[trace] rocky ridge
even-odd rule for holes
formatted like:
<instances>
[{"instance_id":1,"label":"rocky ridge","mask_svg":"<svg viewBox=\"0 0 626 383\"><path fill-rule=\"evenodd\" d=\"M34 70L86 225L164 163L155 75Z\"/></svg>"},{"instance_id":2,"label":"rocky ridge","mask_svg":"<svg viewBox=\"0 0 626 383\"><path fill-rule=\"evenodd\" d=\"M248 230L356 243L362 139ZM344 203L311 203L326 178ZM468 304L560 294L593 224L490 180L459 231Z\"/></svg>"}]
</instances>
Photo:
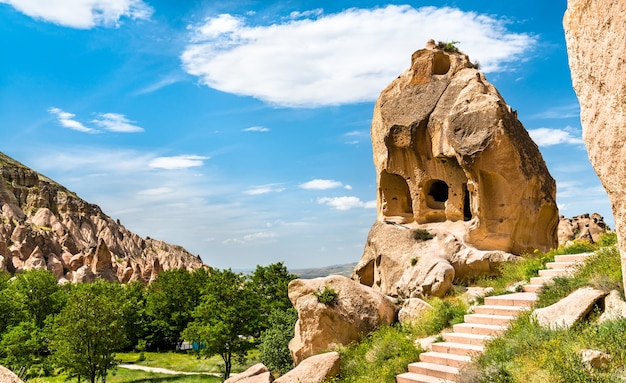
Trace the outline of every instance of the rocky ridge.
<instances>
[{"instance_id":1,"label":"rocky ridge","mask_svg":"<svg viewBox=\"0 0 626 383\"><path fill-rule=\"evenodd\" d=\"M0 152L0 271L17 272L34 269L46 269L55 274L59 282L88 282L98 278L125 283L131 281L151 282L162 270L179 268L194 269L204 267L200 257L193 255L180 246L149 238L143 238L128 230L117 221L106 215L97 205L86 202L68 189Z\"/></svg>"}]
</instances>

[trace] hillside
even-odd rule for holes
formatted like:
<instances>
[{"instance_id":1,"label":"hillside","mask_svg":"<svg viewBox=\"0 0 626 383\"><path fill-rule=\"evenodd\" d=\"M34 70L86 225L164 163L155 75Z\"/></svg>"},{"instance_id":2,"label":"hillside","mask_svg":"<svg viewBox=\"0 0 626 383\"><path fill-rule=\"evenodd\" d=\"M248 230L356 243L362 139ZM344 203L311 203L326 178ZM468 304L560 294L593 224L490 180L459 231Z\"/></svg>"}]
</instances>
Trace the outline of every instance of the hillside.
<instances>
[{"instance_id":1,"label":"hillside","mask_svg":"<svg viewBox=\"0 0 626 383\"><path fill-rule=\"evenodd\" d=\"M181 247L150 238L142 238L108 216L96 205L85 201L63 186L0 152L0 270L12 273L30 269L47 269L54 273L59 281L88 281L98 278L127 282L133 280L148 282L163 270L177 268L196 269L204 266L199 256L194 256Z\"/></svg>"}]
</instances>

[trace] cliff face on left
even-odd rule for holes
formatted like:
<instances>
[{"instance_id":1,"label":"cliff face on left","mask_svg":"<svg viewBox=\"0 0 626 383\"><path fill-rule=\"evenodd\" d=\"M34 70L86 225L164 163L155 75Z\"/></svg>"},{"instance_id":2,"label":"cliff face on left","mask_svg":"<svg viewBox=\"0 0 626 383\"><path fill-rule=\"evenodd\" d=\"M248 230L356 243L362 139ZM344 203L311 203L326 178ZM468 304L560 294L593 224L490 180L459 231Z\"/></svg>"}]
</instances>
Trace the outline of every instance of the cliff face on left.
<instances>
[{"instance_id":1,"label":"cliff face on left","mask_svg":"<svg viewBox=\"0 0 626 383\"><path fill-rule=\"evenodd\" d=\"M88 203L64 187L0 152L0 270L12 273L33 269L47 269L54 273L60 282L88 282L98 278L125 283L134 280L149 283L160 271L177 268L196 269L204 266L200 258L189 253L184 248L149 238L144 239L128 230L117 221L103 213L97 205Z\"/></svg>"}]
</instances>

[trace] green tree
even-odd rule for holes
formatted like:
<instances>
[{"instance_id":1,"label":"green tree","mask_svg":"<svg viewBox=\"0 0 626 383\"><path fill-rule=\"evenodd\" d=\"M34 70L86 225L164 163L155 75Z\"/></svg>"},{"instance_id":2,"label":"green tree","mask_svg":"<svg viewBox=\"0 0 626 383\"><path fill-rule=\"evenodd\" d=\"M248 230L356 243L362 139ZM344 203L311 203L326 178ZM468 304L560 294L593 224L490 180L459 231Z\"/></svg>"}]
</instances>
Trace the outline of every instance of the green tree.
<instances>
[{"instance_id":1,"label":"green tree","mask_svg":"<svg viewBox=\"0 0 626 383\"><path fill-rule=\"evenodd\" d=\"M259 342L259 356L262 362L272 371L278 371L282 374L293 368L293 360L288 346L289 342L294 336L295 324L297 320L297 313L293 307L286 310L273 310L268 319L268 328L261 334Z\"/></svg>"},{"instance_id":2,"label":"green tree","mask_svg":"<svg viewBox=\"0 0 626 383\"><path fill-rule=\"evenodd\" d=\"M107 370L117 365L114 352L124 347L126 339L124 330L123 315L119 299L121 286L117 284L101 281L88 284L78 284L72 286L68 303L58 315L54 323L54 331L51 345L57 365L67 372L70 377L87 377L91 383L95 383L96 377L106 377Z\"/></svg>"},{"instance_id":3,"label":"green tree","mask_svg":"<svg viewBox=\"0 0 626 383\"><path fill-rule=\"evenodd\" d=\"M200 305L193 312L194 319L183 332L183 339L199 343L203 346L198 353L202 356L209 357L215 355L220 355L224 362L224 380L229 377L232 365L233 356L244 359L248 351L254 347L254 334L258 327L259 311L258 301L250 286L250 281L241 274L235 273L229 270L211 270L208 277Z\"/></svg>"},{"instance_id":4,"label":"green tree","mask_svg":"<svg viewBox=\"0 0 626 383\"><path fill-rule=\"evenodd\" d=\"M267 266L263 266L257 265L256 270L250 275L251 286L254 292L258 297L259 301L260 317L259 325L261 332L270 326L269 321L270 316L273 311L278 310L283 312L292 308L292 304L288 296L288 283L298 277L294 274L290 273L282 262L278 262Z\"/></svg>"},{"instance_id":5,"label":"green tree","mask_svg":"<svg viewBox=\"0 0 626 383\"><path fill-rule=\"evenodd\" d=\"M9 288L15 291L17 299L21 302L29 317L33 319L38 329L43 328L47 317L51 315L56 315L62 309L66 302L66 296L59 285L55 276L47 270L30 270L18 274L13 281L9 282Z\"/></svg>"},{"instance_id":6,"label":"green tree","mask_svg":"<svg viewBox=\"0 0 626 383\"><path fill-rule=\"evenodd\" d=\"M46 373L49 368L49 364L46 359L48 352L48 338L43 330L38 328L33 320L29 320L10 327L8 331L3 335L0 344L0 350L1 364L9 368L14 371L25 371L25 376L32 376L40 373L39 367L43 367Z\"/></svg>"},{"instance_id":7,"label":"green tree","mask_svg":"<svg viewBox=\"0 0 626 383\"><path fill-rule=\"evenodd\" d=\"M182 340L181 333L191 321L193 311L200 302L201 291L208 277L207 270L199 269L191 273L184 269L172 269L160 273L154 282L149 285L146 298L146 312L150 334L147 339L155 348L172 348Z\"/></svg>"}]
</instances>

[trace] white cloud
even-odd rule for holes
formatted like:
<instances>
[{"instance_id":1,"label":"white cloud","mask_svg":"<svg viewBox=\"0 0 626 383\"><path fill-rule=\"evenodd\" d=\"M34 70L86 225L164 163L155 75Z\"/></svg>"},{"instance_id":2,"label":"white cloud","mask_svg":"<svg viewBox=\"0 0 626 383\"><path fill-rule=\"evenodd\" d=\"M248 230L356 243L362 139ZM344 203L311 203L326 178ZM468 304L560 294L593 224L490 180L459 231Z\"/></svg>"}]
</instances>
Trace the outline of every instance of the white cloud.
<instances>
[{"instance_id":1,"label":"white cloud","mask_svg":"<svg viewBox=\"0 0 626 383\"><path fill-rule=\"evenodd\" d=\"M274 184L269 184L267 185L257 186L248 190L244 191L244 194L251 195L259 195L284 191L285 189L284 187L280 187L280 185Z\"/></svg>"},{"instance_id":2,"label":"white cloud","mask_svg":"<svg viewBox=\"0 0 626 383\"><path fill-rule=\"evenodd\" d=\"M237 244L260 243L258 242L265 243L270 243L275 242L275 240L278 236L278 234L274 232L256 232L258 233L249 234L244 236L240 238L230 238L223 241L223 243L227 245L232 244Z\"/></svg>"},{"instance_id":3,"label":"white cloud","mask_svg":"<svg viewBox=\"0 0 626 383\"><path fill-rule=\"evenodd\" d=\"M87 127L80 122L73 118L77 115L70 113L66 112L60 109L55 107L48 108L48 112L56 116L59 122L63 127L74 130L86 133L98 133L97 129L94 129Z\"/></svg>"},{"instance_id":4,"label":"white cloud","mask_svg":"<svg viewBox=\"0 0 626 383\"><path fill-rule=\"evenodd\" d=\"M141 196L160 196L169 194L173 193L174 189L167 187L160 187L158 188L146 189L138 192L137 194Z\"/></svg>"},{"instance_id":5,"label":"white cloud","mask_svg":"<svg viewBox=\"0 0 626 383\"><path fill-rule=\"evenodd\" d=\"M100 114L98 119L92 120L92 122L108 131L114 132L131 133L138 132L142 132L145 130L138 126L132 124L133 121L128 120L124 115L115 113L104 113Z\"/></svg>"},{"instance_id":6,"label":"white cloud","mask_svg":"<svg viewBox=\"0 0 626 383\"><path fill-rule=\"evenodd\" d=\"M341 182L333 180L319 179L315 179L310 181L309 181L299 185L300 188L310 190L324 190L342 187L343 185Z\"/></svg>"},{"instance_id":7,"label":"white cloud","mask_svg":"<svg viewBox=\"0 0 626 383\"><path fill-rule=\"evenodd\" d=\"M270 130L269 128L258 126L254 126L247 128L243 129L243 131L248 132L269 132Z\"/></svg>"},{"instance_id":8,"label":"white cloud","mask_svg":"<svg viewBox=\"0 0 626 383\"><path fill-rule=\"evenodd\" d=\"M352 196L344 196L340 197L326 197L318 198L317 202L320 204L325 204L338 210L348 210L354 208L376 208L376 201L361 201L358 197Z\"/></svg>"},{"instance_id":9,"label":"white cloud","mask_svg":"<svg viewBox=\"0 0 626 383\"><path fill-rule=\"evenodd\" d=\"M531 116L531 117L536 118L552 119L556 119L575 118L580 116L580 108L578 103L573 104L554 107L548 109L544 111Z\"/></svg>"},{"instance_id":10,"label":"white cloud","mask_svg":"<svg viewBox=\"0 0 626 383\"><path fill-rule=\"evenodd\" d=\"M152 8L141 0L0 0L0 3L9 4L19 11L31 17L64 26L82 29L88 29L97 26L119 26L119 22L122 17L134 19L149 19L153 12Z\"/></svg>"},{"instance_id":11,"label":"white cloud","mask_svg":"<svg viewBox=\"0 0 626 383\"><path fill-rule=\"evenodd\" d=\"M225 14L206 19L203 25L189 27L194 37L181 55L184 68L188 73L199 77L204 84L221 91L254 97L272 104L291 107L310 107L370 101L375 100L382 89L409 65L411 52L423 47L428 39L461 41L460 48L481 63L484 72L504 71L508 65L518 63L536 43L536 38L528 34L507 31L505 21L489 16L452 8L425 7L417 9L407 6L389 5L381 8L369 9L352 8L336 14L322 15L318 12L300 12L292 17L306 17L265 26L248 25L246 18ZM250 70L250 63L254 63L254 70Z\"/></svg>"},{"instance_id":12,"label":"white cloud","mask_svg":"<svg viewBox=\"0 0 626 383\"><path fill-rule=\"evenodd\" d=\"M184 169L192 167L198 167L203 166L205 160L209 159L209 157L193 155L179 155L181 156L163 157L158 157L150 161L148 165L150 168L171 170L180 169Z\"/></svg>"},{"instance_id":13,"label":"white cloud","mask_svg":"<svg viewBox=\"0 0 626 383\"><path fill-rule=\"evenodd\" d=\"M581 136L581 133L576 131L571 127L567 127L564 129L542 128L528 130L528 132L537 145L541 147L544 147L562 144L570 144L579 145L584 143Z\"/></svg>"}]
</instances>

